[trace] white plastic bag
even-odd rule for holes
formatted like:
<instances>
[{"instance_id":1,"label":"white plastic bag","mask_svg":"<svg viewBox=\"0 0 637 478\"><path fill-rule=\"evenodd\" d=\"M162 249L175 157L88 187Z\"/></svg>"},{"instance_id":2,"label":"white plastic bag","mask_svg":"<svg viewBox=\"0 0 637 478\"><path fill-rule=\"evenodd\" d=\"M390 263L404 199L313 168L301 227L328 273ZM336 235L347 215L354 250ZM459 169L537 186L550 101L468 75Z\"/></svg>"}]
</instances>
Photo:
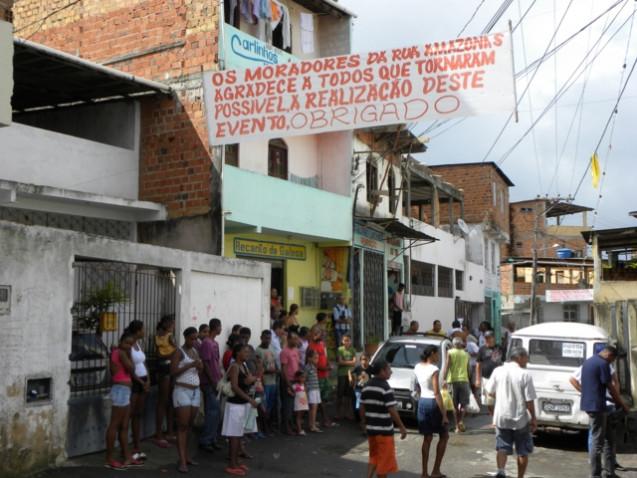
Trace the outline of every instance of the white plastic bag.
<instances>
[{"instance_id":1,"label":"white plastic bag","mask_svg":"<svg viewBox=\"0 0 637 478\"><path fill-rule=\"evenodd\" d=\"M481 410L476 398L475 397L475 396L472 392L470 395L470 401L468 406L467 407L466 412L470 414L479 414Z\"/></svg>"}]
</instances>

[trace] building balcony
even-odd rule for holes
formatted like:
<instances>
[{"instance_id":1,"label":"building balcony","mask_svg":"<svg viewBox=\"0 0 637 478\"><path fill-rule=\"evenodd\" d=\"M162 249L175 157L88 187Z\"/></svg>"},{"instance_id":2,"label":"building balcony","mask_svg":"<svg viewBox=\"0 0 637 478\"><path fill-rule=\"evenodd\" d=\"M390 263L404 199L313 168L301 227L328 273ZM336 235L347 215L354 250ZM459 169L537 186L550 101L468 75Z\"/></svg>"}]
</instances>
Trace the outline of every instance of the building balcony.
<instances>
[{"instance_id":1,"label":"building balcony","mask_svg":"<svg viewBox=\"0 0 637 478\"><path fill-rule=\"evenodd\" d=\"M294 235L312 240L343 242L351 243L352 233L352 198L261 174L226 165L224 166L223 191L226 233L251 232Z\"/></svg>"}]
</instances>

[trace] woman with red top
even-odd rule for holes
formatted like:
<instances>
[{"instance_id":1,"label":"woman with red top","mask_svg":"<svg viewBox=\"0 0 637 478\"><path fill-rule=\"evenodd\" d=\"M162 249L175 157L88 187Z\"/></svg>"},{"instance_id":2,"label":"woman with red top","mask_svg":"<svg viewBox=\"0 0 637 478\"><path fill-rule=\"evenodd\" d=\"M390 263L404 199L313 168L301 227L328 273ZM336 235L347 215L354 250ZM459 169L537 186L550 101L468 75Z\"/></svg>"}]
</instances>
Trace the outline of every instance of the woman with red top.
<instances>
[{"instance_id":1,"label":"woman with red top","mask_svg":"<svg viewBox=\"0 0 637 478\"><path fill-rule=\"evenodd\" d=\"M110 368L112 380L112 384L110 396L112 405L110 424L106 432L106 467L116 470L123 470L130 467L142 466L143 462L133 459L128 448L128 426L130 415L130 402L132 387L132 378L134 371L134 367L131 357L131 349L135 341L134 335L126 331L120 339L118 348L113 349L110 359ZM123 458L123 463L113 459L113 452L117 435L118 435Z\"/></svg>"},{"instance_id":2,"label":"woman with red top","mask_svg":"<svg viewBox=\"0 0 637 478\"><path fill-rule=\"evenodd\" d=\"M332 368L328 361L327 350L323 338L323 331L319 325L314 325L310 331L310 341L308 346L308 350L313 350L318 356L318 361L317 366L321 400L319 406L319 410L323 418L322 422L324 427L331 427L335 426L328 416L325 404L331 399L331 387L329 381L330 372Z\"/></svg>"}]
</instances>

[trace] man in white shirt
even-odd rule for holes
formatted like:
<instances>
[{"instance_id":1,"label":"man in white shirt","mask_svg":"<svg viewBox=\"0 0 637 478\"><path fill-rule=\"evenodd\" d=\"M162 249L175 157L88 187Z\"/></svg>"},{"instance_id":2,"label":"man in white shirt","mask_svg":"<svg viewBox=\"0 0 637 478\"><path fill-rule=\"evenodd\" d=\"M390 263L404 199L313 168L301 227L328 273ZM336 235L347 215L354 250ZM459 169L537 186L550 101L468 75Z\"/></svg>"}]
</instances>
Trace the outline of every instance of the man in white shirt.
<instances>
[{"instance_id":1,"label":"man in white shirt","mask_svg":"<svg viewBox=\"0 0 637 478\"><path fill-rule=\"evenodd\" d=\"M508 455L512 455L514 444L517 456L518 478L523 478L528 464L528 457L533 451L533 443L532 434L537 428L534 403L536 396L532 378L526 369L529 360L527 350L521 347L516 347L511 352L510 357L511 361L494 370L486 386L486 391L490 396L495 398L494 421L496 428L497 471L496 478L506 478L505 468Z\"/></svg>"}]
</instances>

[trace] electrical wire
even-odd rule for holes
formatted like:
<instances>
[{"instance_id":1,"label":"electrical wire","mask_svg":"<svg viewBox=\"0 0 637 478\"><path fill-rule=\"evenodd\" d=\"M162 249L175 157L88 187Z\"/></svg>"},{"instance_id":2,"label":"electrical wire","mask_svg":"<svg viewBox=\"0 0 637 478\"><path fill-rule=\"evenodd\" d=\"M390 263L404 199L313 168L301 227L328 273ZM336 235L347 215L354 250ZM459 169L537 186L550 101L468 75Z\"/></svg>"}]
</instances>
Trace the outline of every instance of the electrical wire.
<instances>
[{"instance_id":1,"label":"electrical wire","mask_svg":"<svg viewBox=\"0 0 637 478\"><path fill-rule=\"evenodd\" d=\"M572 87L575 82L583 73L590 63L595 61L601 53L608 45L617 34L621 31L628 21L632 19L635 14L635 12L628 17L610 37L594 56L592 60L584 66L584 70L578 73L577 72L585 61L592 51L587 52L582 60L564 83L557 96L552 98L548 105L543 110L540 115L514 144L503 155L498 162L498 165L503 164L513 151L517 148L530 132L550 109L552 108L554 102L560 98L567 91ZM599 41L614 22L617 16L611 22L609 26L601 35Z\"/></svg>"},{"instance_id":2,"label":"electrical wire","mask_svg":"<svg viewBox=\"0 0 637 478\"><path fill-rule=\"evenodd\" d=\"M599 192L593 214L592 228L594 229L597 221L600 206L603 196L602 192L605 184L608 171L608 167L612 151L612 144L618 113L617 107L625 89L629 79L636 65L634 64L624 87L621 86L624 80L633 31L635 13L637 10L637 4L634 4L633 13L633 17L631 21L626 47L622 64L622 75L621 73L618 89L618 100L616 104L616 107L611 114L612 122L609 135L608 148L604 161L604 165L602 171L599 188ZM635 61L637 64L637 57Z\"/></svg>"},{"instance_id":3,"label":"electrical wire","mask_svg":"<svg viewBox=\"0 0 637 478\"><path fill-rule=\"evenodd\" d=\"M518 24L520 27L520 33L522 45L523 59L525 65L529 64L528 63L525 37L524 28L522 24L522 20L530 10L530 6L523 16L521 10L521 0L518 0L518 11L520 14L520 20ZM536 165L539 191L543 190L542 186L541 165L539 156L535 131L533 131L532 134L534 157ZM528 98L529 110L531 121L534 121L534 116L532 99L532 95L529 93ZM535 2L535 0L531 5L532 7Z\"/></svg>"},{"instance_id":4,"label":"electrical wire","mask_svg":"<svg viewBox=\"0 0 637 478\"><path fill-rule=\"evenodd\" d=\"M596 17L583 26L569 37L559 44L552 50L545 55L551 57L575 38L618 6L623 3L626 5L626 0L617 0L617 1ZM536 63L541 62L545 60L544 55L533 62L524 69L516 73L516 79L526 75L535 68Z\"/></svg>"},{"instance_id":5,"label":"electrical wire","mask_svg":"<svg viewBox=\"0 0 637 478\"><path fill-rule=\"evenodd\" d=\"M619 96L613 108L605 125L599 140L595 148L594 152L598 151L601 144L611 122L614 115L617 114L617 108L625 91L629 81L637 65L637 56L634 62L628 76L622 88ZM589 161L583 175L582 176L573 196L575 198L578 193L587 174L590 169L590 161Z\"/></svg>"},{"instance_id":6,"label":"electrical wire","mask_svg":"<svg viewBox=\"0 0 637 478\"><path fill-rule=\"evenodd\" d=\"M578 103L580 107L578 126L575 144L575 150L573 158L571 171L568 189L566 190L571 191L573 188L573 184L576 173L576 169L578 162L581 134L584 114L584 100L583 100L592 72L592 64L589 68L587 76L583 84ZM592 30L588 30L587 49L590 48L592 37ZM591 13L593 11L595 0L591 0ZM606 21L603 28L606 28L608 22Z\"/></svg>"},{"instance_id":7,"label":"electrical wire","mask_svg":"<svg viewBox=\"0 0 637 478\"><path fill-rule=\"evenodd\" d=\"M82 2L82 0L73 0L67 4L49 13L40 19L34 21L15 30L13 34L17 34L34 25L39 24L37 28L26 38L27 40L31 38L40 31L44 24L48 19L69 8Z\"/></svg>"},{"instance_id":8,"label":"electrical wire","mask_svg":"<svg viewBox=\"0 0 637 478\"><path fill-rule=\"evenodd\" d=\"M523 21L526 17L535 4L537 0L533 0L527 9L524 14L521 15L517 23L513 26L512 31L512 33L516 31L518 27L520 27ZM518 7L520 12L521 12L521 5L519 1L518 3Z\"/></svg>"},{"instance_id":9,"label":"electrical wire","mask_svg":"<svg viewBox=\"0 0 637 478\"><path fill-rule=\"evenodd\" d=\"M618 0L601 13L579 29L552 50L548 52L547 57L551 57L579 35L585 31L610 12L626 0ZM546 60L544 56L539 58L514 75L516 80L535 70L538 64ZM418 136L427 134L443 126L451 120L436 120ZM413 123L410 128L414 126Z\"/></svg>"},{"instance_id":10,"label":"electrical wire","mask_svg":"<svg viewBox=\"0 0 637 478\"><path fill-rule=\"evenodd\" d=\"M461 30L458 32L456 36L459 37L462 35L469 25L474 19L481 8L484 4L486 0L481 0L481 1L476 8Z\"/></svg>"},{"instance_id":11,"label":"electrical wire","mask_svg":"<svg viewBox=\"0 0 637 478\"><path fill-rule=\"evenodd\" d=\"M490 33L493 28L501 18L514 0L504 0L496 12L482 30L481 35ZM416 135L418 137L429 134L431 132L441 127L451 120L434 120L424 131ZM412 123L408 125L408 129L415 127L417 123ZM472 16L475 16L482 4L480 4ZM463 32L464 28L460 31ZM535 0L532 5L535 4ZM468 23L471 21L471 17Z\"/></svg>"},{"instance_id":12,"label":"electrical wire","mask_svg":"<svg viewBox=\"0 0 637 478\"><path fill-rule=\"evenodd\" d=\"M481 161L486 162L490 154L491 154L515 115L513 111L508 117L498 134ZM569 0L569 2L547 45L544 52L543 57L546 57L546 54L555 40L560 28L564 21L572 5L574 0ZM524 90L517 99L515 108L518 108L530 88L533 81L537 75L542 64L540 61L533 74L527 83Z\"/></svg>"}]
</instances>

